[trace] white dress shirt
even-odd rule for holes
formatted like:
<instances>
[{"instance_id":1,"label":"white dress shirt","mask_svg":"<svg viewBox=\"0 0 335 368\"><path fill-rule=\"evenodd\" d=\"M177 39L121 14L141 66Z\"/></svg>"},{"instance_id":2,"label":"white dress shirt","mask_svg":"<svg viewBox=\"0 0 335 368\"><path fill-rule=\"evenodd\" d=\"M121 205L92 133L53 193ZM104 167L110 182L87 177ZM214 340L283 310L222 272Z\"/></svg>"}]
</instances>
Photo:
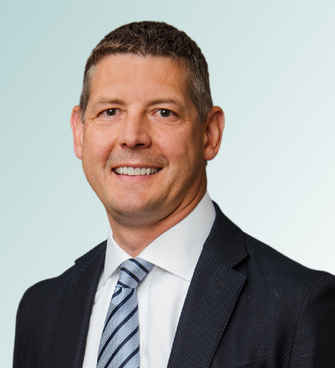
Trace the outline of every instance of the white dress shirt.
<instances>
[{"instance_id":1,"label":"white dress shirt","mask_svg":"<svg viewBox=\"0 0 335 368\"><path fill-rule=\"evenodd\" d=\"M140 349L140 368L166 368L171 350L180 315L193 273L205 241L209 234L215 219L215 209L207 192L195 209L183 220L162 234L146 247L138 256L152 263L154 267L137 288L139 311ZM86 345L83 368L96 368L100 339L112 295L119 277L119 265L126 260L132 258L114 241L111 230L108 238L104 270L99 282L92 311Z\"/></svg>"}]
</instances>

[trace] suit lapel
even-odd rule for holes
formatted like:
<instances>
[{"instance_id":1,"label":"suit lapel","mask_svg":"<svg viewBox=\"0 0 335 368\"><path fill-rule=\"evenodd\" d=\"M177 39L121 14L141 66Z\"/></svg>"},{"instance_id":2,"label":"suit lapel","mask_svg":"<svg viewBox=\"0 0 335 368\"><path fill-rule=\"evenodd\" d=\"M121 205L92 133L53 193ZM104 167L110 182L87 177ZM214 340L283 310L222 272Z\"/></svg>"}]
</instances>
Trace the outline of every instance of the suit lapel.
<instances>
[{"instance_id":1,"label":"suit lapel","mask_svg":"<svg viewBox=\"0 0 335 368\"><path fill-rule=\"evenodd\" d=\"M244 244L244 237L242 231L223 215L216 205L217 216L211 232L205 243L191 282L178 325L169 361L168 368L205 368L209 367L219 343L231 316L246 279L245 275L234 270L233 267L246 258L247 254Z\"/></svg>"},{"instance_id":2,"label":"suit lapel","mask_svg":"<svg viewBox=\"0 0 335 368\"><path fill-rule=\"evenodd\" d=\"M53 344L54 350L50 362L49 368L80 368L82 367L90 318L97 287L104 265L106 241L99 246L77 261L77 266L73 268L73 271L69 278L65 287L62 306L59 315L58 327Z\"/></svg>"}]
</instances>

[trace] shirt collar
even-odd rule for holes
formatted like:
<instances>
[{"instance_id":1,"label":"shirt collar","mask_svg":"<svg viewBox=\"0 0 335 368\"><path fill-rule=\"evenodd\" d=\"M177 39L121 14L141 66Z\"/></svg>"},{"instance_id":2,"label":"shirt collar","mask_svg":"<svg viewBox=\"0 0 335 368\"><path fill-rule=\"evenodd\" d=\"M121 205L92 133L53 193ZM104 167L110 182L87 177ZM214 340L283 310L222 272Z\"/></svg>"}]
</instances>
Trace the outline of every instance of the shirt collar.
<instances>
[{"instance_id":1,"label":"shirt collar","mask_svg":"<svg viewBox=\"0 0 335 368\"><path fill-rule=\"evenodd\" d=\"M138 257L142 258L167 271L185 280L190 281L202 249L203 245L209 234L216 216L215 209L207 192L202 199L191 213L181 221L155 239L140 253ZM112 230L110 230L107 242L107 247L104 270L101 279L100 286L103 286L107 280L117 269L120 264L126 260L132 258L115 241L112 234Z\"/></svg>"}]
</instances>

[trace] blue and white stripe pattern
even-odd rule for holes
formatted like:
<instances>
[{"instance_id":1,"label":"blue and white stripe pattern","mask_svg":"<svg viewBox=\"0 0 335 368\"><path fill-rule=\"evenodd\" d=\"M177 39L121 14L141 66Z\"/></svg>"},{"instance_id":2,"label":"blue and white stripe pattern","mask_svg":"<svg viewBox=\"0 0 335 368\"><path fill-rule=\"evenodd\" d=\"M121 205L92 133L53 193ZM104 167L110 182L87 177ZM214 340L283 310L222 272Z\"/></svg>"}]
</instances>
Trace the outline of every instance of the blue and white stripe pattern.
<instances>
[{"instance_id":1,"label":"blue and white stripe pattern","mask_svg":"<svg viewBox=\"0 0 335 368\"><path fill-rule=\"evenodd\" d=\"M98 356L97 368L139 368L140 364L139 341L138 302L136 288L141 281L149 272L154 265L140 258L126 260L120 266L120 275L108 310L104 328L100 342Z\"/></svg>"}]
</instances>

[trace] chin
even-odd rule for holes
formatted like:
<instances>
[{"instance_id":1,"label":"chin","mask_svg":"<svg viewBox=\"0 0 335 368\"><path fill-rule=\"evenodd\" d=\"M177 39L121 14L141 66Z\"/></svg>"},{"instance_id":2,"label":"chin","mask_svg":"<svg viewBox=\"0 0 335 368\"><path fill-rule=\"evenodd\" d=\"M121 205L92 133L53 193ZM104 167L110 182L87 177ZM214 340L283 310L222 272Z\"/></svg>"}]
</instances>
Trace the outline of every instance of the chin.
<instances>
[{"instance_id":1,"label":"chin","mask_svg":"<svg viewBox=\"0 0 335 368\"><path fill-rule=\"evenodd\" d=\"M157 218L158 216L159 209L162 208L162 205L156 201L148 201L148 199L142 200L144 199L137 200L134 198L127 198L127 200L119 201L114 201L110 202L109 206L105 206L110 216L116 220L124 219L128 225L132 220L136 220L141 223L146 222L151 218Z\"/></svg>"}]
</instances>

